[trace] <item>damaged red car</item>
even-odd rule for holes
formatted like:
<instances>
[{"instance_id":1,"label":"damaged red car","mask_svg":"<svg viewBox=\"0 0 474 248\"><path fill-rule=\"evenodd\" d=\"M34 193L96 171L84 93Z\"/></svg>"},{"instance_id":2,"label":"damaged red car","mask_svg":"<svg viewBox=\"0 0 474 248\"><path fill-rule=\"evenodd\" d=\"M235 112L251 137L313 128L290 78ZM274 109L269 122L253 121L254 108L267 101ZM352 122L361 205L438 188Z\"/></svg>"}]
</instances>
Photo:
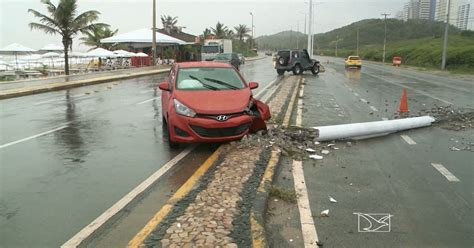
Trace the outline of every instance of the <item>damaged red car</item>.
<instances>
[{"instance_id":1,"label":"damaged red car","mask_svg":"<svg viewBox=\"0 0 474 248\"><path fill-rule=\"evenodd\" d=\"M160 83L159 87L162 91L162 103L163 125L168 136L169 145L175 146L181 143L224 142L240 139L248 133L266 129L265 121L270 118L270 111L268 106L260 101L253 98L251 90L258 87L258 83L254 82L247 83L238 71L229 64L223 63L207 62L188 62L175 64L171 69L166 81Z\"/></svg>"}]
</instances>

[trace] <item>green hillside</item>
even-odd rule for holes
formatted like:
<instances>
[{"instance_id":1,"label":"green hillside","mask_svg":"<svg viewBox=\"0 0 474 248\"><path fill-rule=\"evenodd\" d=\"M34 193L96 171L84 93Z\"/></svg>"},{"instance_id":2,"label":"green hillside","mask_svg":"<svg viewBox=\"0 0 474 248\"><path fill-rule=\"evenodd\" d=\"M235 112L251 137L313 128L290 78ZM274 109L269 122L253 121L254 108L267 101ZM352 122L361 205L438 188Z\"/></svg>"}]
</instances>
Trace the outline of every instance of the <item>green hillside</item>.
<instances>
[{"instance_id":1,"label":"green hillside","mask_svg":"<svg viewBox=\"0 0 474 248\"><path fill-rule=\"evenodd\" d=\"M441 60L441 52L444 30L444 23L422 20L411 20L406 22L395 19L387 19L387 60L396 55L401 56L405 64L427 67L439 67ZM342 57L357 54L357 30L359 30L359 55L365 59L380 61L382 57L384 30L383 19L367 19L324 33L315 35L314 50L316 54L335 56L336 39L338 44L338 56ZM464 70L474 67L474 38L472 30L463 32L451 25L448 47L447 69ZM307 41L307 36L301 33L285 31L276 34L257 38L259 49L272 50L291 48L296 48L296 36L299 40L299 48L306 47Z\"/></svg>"}]
</instances>

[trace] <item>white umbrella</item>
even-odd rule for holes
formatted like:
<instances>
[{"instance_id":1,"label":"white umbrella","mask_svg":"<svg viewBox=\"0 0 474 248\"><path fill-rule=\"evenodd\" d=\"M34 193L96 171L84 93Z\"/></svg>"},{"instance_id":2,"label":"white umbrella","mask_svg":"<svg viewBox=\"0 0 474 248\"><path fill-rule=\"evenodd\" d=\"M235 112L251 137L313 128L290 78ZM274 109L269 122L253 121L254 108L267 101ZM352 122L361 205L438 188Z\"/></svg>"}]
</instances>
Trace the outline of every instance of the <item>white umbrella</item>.
<instances>
[{"instance_id":1,"label":"white umbrella","mask_svg":"<svg viewBox=\"0 0 474 248\"><path fill-rule=\"evenodd\" d=\"M63 45L53 44L49 44L45 46L38 51L50 51L48 52L57 51L64 51L64 47Z\"/></svg>"},{"instance_id":2,"label":"white umbrella","mask_svg":"<svg viewBox=\"0 0 474 248\"><path fill-rule=\"evenodd\" d=\"M46 53L40 56L43 58L50 58L52 68L54 68L54 63L53 58L61 57L63 55L53 52L50 52Z\"/></svg>"},{"instance_id":3,"label":"white umbrella","mask_svg":"<svg viewBox=\"0 0 474 248\"><path fill-rule=\"evenodd\" d=\"M138 53L136 53L135 56L138 57L149 57L149 55L142 52Z\"/></svg>"},{"instance_id":4,"label":"white umbrella","mask_svg":"<svg viewBox=\"0 0 474 248\"><path fill-rule=\"evenodd\" d=\"M151 28L145 28L126 33L120 34L110 37L102 39L101 43L152 43L153 32ZM186 42L162 33L156 31L156 43L161 44L185 44Z\"/></svg>"},{"instance_id":5,"label":"white umbrella","mask_svg":"<svg viewBox=\"0 0 474 248\"><path fill-rule=\"evenodd\" d=\"M135 56L135 53L133 53L123 50L117 50L113 51L114 53L115 54L119 57L130 57Z\"/></svg>"},{"instance_id":6,"label":"white umbrella","mask_svg":"<svg viewBox=\"0 0 474 248\"><path fill-rule=\"evenodd\" d=\"M85 57L86 55L86 53L78 52L70 52L68 55L71 57Z\"/></svg>"},{"instance_id":7,"label":"white umbrella","mask_svg":"<svg viewBox=\"0 0 474 248\"><path fill-rule=\"evenodd\" d=\"M101 48L96 48L86 53L87 56L90 57L116 57L116 54L108 50Z\"/></svg>"},{"instance_id":8,"label":"white umbrella","mask_svg":"<svg viewBox=\"0 0 474 248\"><path fill-rule=\"evenodd\" d=\"M17 43L13 43L1 49L0 50L0 54L14 54L15 56L16 64L18 69L18 60L17 55L20 54L26 54L37 51L35 50Z\"/></svg>"}]
</instances>

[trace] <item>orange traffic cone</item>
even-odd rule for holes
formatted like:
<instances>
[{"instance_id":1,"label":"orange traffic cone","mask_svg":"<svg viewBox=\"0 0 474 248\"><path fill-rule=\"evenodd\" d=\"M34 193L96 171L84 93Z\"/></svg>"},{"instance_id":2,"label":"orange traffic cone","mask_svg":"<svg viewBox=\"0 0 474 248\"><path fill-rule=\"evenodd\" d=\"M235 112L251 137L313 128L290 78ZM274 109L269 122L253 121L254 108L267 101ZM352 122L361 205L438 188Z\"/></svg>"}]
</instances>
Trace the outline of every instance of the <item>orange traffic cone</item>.
<instances>
[{"instance_id":1,"label":"orange traffic cone","mask_svg":"<svg viewBox=\"0 0 474 248\"><path fill-rule=\"evenodd\" d=\"M409 111L407 101L407 93L405 87L402 92L402 96L400 100L400 104L398 110L399 113L408 113Z\"/></svg>"}]
</instances>

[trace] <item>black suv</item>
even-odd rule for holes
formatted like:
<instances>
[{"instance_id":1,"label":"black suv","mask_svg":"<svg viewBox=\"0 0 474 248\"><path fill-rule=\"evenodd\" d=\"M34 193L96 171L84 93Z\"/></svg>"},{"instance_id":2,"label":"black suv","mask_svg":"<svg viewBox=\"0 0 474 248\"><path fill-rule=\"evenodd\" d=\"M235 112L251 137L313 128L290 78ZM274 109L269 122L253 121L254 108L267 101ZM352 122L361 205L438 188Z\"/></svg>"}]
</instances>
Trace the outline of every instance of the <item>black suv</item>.
<instances>
[{"instance_id":1,"label":"black suv","mask_svg":"<svg viewBox=\"0 0 474 248\"><path fill-rule=\"evenodd\" d=\"M306 49L302 50L279 50L274 60L274 66L277 71L278 75L283 75L287 71L293 71L293 75L297 75L301 74L305 71L310 69L314 76L319 73L320 69L320 62L310 58L308 53Z\"/></svg>"}]
</instances>

